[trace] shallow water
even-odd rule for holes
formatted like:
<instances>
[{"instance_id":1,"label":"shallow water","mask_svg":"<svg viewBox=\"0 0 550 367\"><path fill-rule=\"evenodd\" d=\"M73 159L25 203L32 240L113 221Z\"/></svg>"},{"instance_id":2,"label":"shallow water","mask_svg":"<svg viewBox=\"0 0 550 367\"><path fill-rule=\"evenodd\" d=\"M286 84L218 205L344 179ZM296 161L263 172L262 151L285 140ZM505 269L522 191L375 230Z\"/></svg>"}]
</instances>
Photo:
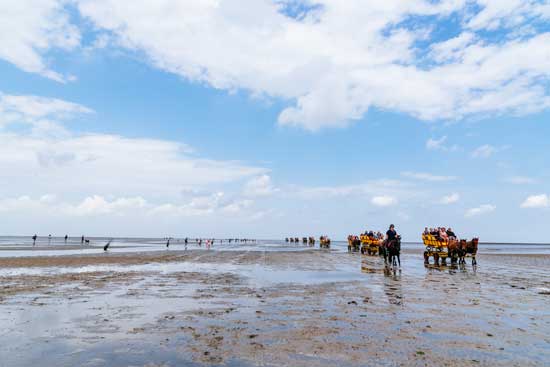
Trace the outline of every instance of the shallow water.
<instances>
[{"instance_id":1,"label":"shallow water","mask_svg":"<svg viewBox=\"0 0 550 367\"><path fill-rule=\"evenodd\" d=\"M69 238L66 243L62 237L39 237L34 247L31 237L18 237L0 236L0 257L16 257L72 255L95 254L103 252L103 247L107 242L112 241L108 251L116 253L133 253L166 250L166 239L154 238L103 238L99 237L87 238L91 241L89 245L81 244L80 238ZM289 243L279 240L259 240L255 242L241 243L229 242L225 239L222 244L217 240L210 250L237 251L302 251L311 248L306 245ZM504 254L545 254L550 255L550 244L532 244L480 243L479 248L479 254L489 254L493 253ZM331 251L347 251L347 241L332 241ZM185 248L184 239L172 239L169 249L181 250ZM423 249L422 243L409 243L402 243L403 250L419 250ZM195 240L190 240L188 248L199 248ZM201 248L206 250L206 246L203 241Z\"/></svg>"}]
</instances>

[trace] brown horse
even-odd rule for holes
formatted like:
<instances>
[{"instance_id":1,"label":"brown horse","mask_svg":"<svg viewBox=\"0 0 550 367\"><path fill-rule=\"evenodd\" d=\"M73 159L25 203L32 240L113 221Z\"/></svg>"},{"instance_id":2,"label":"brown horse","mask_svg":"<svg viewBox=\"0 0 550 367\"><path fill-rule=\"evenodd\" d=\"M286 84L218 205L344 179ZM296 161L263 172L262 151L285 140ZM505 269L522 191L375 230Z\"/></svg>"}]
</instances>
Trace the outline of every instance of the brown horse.
<instances>
[{"instance_id":1,"label":"brown horse","mask_svg":"<svg viewBox=\"0 0 550 367\"><path fill-rule=\"evenodd\" d=\"M456 264L457 260L459 260L461 252L461 242L452 239L447 243L448 256L451 260L451 264Z\"/></svg>"},{"instance_id":2,"label":"brown horse","mask_svg":"<svg viewBox=\"0 0 550 367\"><path fill-rule=\"evenodd\" d=\"M470 241L462 240L460 241L459 252L459 262L460 264L464 264L466 263L465 259L466 255L470 254L472 257L472 265L477 265L476 256L478 248L478 244L479 240L478 238L474 238Z\"/></svg>"}]
</instances>

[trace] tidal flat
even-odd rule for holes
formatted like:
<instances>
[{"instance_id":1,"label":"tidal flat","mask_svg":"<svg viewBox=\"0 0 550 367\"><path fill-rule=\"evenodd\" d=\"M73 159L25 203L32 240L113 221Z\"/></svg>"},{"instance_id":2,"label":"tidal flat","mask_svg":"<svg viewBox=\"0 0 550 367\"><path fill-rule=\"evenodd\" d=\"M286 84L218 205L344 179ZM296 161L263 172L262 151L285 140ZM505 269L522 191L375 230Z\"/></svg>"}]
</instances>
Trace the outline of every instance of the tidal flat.
<instances>
[{"instance_id":1,"label":"tidal flat","mask_svg":"<svg viewBox=\"0 0 550 367\"><path fill-rule=\"evenodd\" d=\"M18 256L0 256L0 366L198 366L205 365L250 366L545 366L550 362L550 254L480 251L477 267L442 267L424 266L421 246L406 246L402 251L402 268L387 268L380 257L349 253L335 245L330 251L282 244L226 247L220 245L208 250L192 245L185 251L182 245L174 245L168 250L114 251L105 253L100 249L78 253L72 245L45 256L31 256L32 249L14 247L9 251L18 251Z\"/></svg>"}]
</instances>

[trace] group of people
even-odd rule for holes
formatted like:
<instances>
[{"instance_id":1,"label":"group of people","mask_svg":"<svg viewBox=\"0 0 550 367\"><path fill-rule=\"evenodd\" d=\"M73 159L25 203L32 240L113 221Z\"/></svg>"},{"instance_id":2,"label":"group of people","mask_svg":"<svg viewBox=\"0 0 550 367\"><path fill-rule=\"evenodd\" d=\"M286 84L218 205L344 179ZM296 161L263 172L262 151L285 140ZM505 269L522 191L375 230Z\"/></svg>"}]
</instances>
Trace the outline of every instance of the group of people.
<instances>
[{"instance_id":1,"label":"group of people","mask_svg":"<svg viewBox=\"0 0 550 367\"><path fill-rule=\"evenodd\" d=\"M376 232L375 232L371 230L369 231L367 230L361 235L369 237L369 239L376 240L380 240L384 238L382 233L380 231Z\"/></svg>"},{"instance_id":2,"label":"group of people","mask_svg":"<svg viewBox=\"0 0 550 367\"><path fill-rule=\"evenodd\" d=\"M33 241L33 246L35 246L39 235L35 234L31 237ZM81 244L84 244L84 242L89 243L89 241L84 239L86 238L83 235L81 239ZM52 235L50 233L47 238L48 238L48 244L51 244L52 239ZM66 244L70 236L66 235L64 237L64 241Z\"/></svg>"},{"instance_id":3,"label":"group of people","mask_svg":"<svg viewBox=\"0 0 550 367\"><path fill-rule=\"evenodd\" d=\"M433 235L436 239L440 241L456 240L459 238L458 237L450 227L448 228L443 227L431 228L426 227L423 233L425 235Z\"/></svg>"}]
</instances>

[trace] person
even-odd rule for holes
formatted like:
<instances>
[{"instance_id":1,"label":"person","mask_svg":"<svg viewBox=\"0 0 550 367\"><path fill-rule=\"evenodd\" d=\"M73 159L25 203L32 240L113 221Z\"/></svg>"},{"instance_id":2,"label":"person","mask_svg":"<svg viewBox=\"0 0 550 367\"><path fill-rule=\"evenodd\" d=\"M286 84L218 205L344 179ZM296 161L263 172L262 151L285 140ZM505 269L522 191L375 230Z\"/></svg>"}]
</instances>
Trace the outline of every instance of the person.
<instances>
[{"instance_id":1,"label":"person","mask_svg":"<svg viewBox=\"0 0 550 367\"><path fill-rule=\"evenodd\" d=\"M64 239L65 243L66 243L68 239L68 235L65 235Z\"/></svg>"},{"instance_id":2,"label":"person","mask_svg":"<svg viewBox=\"0 0 550 367\"><path fill-rule=\"evenodd\" d=\"M396 232L394 224L391 224L388 231L386 233L388 243L389 242L394 240L397 236L397 232Z\"/></svg>"},{"instance_id":3,"label":"person","mask_svg":"<svg viewBox=\"0 0 550 367\"><path fill-rule=\"evenodd\" d=\"M81 240L81 244L84 244L84 239L85 241L84 235L82 235Z\"/></svg>"},{"instance_id":4,"label":"person","mask_svg":"<svg viewBox=\"0 0 550 367\"><path fill-rule=\"evenodd\" d=\"M429 233L428 229L426 226L425 229L423 233L424 235L428 235Z\"/></svg>"},{"instance_id":5,"label":"person","mask_svg":"<svg viewBox=\"0 0 550 367\"><path fill-rule=\"evenodd\" d=\"M32 236L33 242L33 246L35 246L37 238L37 235L36 234Z\"/></svg>"},{"instance_id":6,"label":"person","mask_svg":"<svg viewBox=\"0 0 550 367\"><path fill-rule=\"evenodd\" d=\"M448 236L446 231L444 227L441 227L439 230L439 236L441 240L446 241L448 240Z\"/></svg>"},{"instance_id":7,"label":"person","mask_svg":"<svg viewBox=\"0 0 550 367\"><path fill-rule=\"evenodd\" d=\"M453 232L451 228L448 228L446 232L447 235L449 239L451 239L456 240L457 238L456 234Z\"/></svg>"}]
</instances>

